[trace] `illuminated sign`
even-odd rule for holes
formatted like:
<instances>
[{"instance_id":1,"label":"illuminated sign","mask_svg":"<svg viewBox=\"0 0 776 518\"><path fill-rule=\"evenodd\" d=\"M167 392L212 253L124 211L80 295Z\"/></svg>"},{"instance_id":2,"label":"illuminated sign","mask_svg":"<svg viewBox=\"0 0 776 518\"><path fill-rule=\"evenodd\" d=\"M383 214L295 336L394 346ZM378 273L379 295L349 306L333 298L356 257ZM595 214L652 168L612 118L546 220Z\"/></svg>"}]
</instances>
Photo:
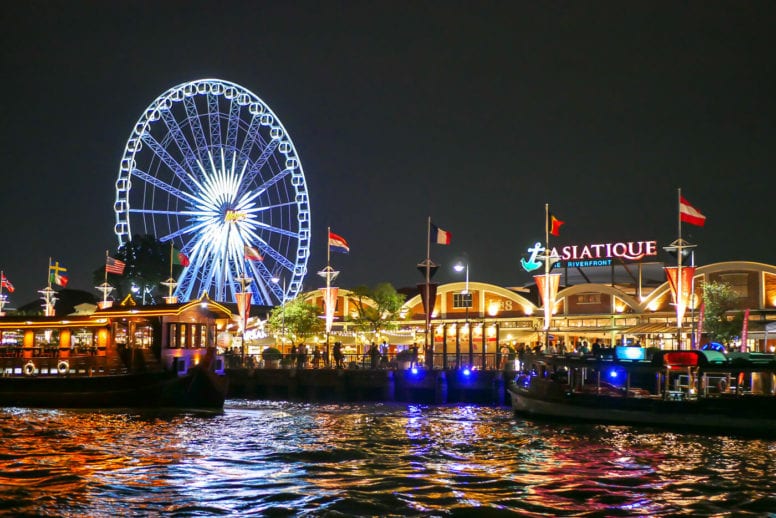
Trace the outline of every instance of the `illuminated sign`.
<instances>
[{"instance_id":1,"label":"illuminated sign","mask_svg":"<svg viewBox=\"0 0 776 518\"><path fill-rule=\"evenodd\" d=\"M568 245L558 248L553 248L550 252L550 257L559 260L567 261L567 266L572 267L601 266L607 266L612 264L612 259L619 259L633 261L638 261L647 256L657 256L657 241L636 241L634 242L622 242L580 245ZM532 247L527 249L530 255L528 260L520 259L524 270L528 272L537 270L543 263L537 259L543 258L548 254L542 254L546 249L538 242Z\"/></svg>"},{"instance_id":2,"label":"illuminated sign","mask_svg":"<svg viewBox=\"0 0 776 518\"><path fill-rule=\"evenodd\" d=\"M542 266L543 262L537 261L539 253L543 252L545 248L541 246L541 242L536 242L532 248L528 248L527 251L531 253L531 254L527 262L523 257L521 260L521 265L525 271L530 272L535 270Z\"/></svg>"}]
</instances>

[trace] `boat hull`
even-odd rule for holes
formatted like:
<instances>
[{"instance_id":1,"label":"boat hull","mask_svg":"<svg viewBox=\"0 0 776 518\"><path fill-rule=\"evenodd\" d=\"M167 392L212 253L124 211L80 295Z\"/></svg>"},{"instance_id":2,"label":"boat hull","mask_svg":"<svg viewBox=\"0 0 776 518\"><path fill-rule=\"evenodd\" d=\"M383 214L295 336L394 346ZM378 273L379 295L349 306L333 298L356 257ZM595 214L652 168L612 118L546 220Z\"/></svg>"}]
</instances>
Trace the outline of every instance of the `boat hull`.
<instances>
[{"instance_id":1,"label":"boat hull","mask_svg":"<svg viewBox=\"0 0 776 518\"><path fill-rule=\"evenodd\" d=\"M40 407L49 408L104 408L127 407L147 408L151 407L204 408L223 408L227 385L227 379L203 368L196 368L181 376L166 371L86 376L23 376L0 377L0 406Z\"/></svg>"},{"instance_id":2,"label":"boat hull","mask_svg":"<svg viewBox=\"0 0 776 518\"><path fill-rule=\"evenodd\" d=\"M564 386L551 381L534 380L527 387L512 382L508 387L513 409L518 413L531 416L546 417L566 420L614 424L644 425L666 427L682 430L711 430L753 433L760 435L776 435L776 398L751 396L703 398L695 400L672 401L657 397L617 397L602 395L572 393Z\"/></svg>"}]
</instances>

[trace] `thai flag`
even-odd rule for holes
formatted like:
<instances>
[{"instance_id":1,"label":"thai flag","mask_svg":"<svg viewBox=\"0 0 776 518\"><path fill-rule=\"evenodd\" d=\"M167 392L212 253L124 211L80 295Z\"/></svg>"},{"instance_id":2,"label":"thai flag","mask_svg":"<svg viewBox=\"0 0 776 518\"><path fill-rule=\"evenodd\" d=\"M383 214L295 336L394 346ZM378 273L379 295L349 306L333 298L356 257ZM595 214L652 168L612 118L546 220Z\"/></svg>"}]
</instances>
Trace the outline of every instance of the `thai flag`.
<instances>
[{"instance_id":1,"label":"thai flag","mask_svg":"<svg viewBox=\"0 0 776 518\"><path fill-rule=\"evenodd\" d=\"M349 253L349 246L346 240L342 237L329 231L329 235L328 239L329 247L330 252Z\"/></svg>"}]
</instances>

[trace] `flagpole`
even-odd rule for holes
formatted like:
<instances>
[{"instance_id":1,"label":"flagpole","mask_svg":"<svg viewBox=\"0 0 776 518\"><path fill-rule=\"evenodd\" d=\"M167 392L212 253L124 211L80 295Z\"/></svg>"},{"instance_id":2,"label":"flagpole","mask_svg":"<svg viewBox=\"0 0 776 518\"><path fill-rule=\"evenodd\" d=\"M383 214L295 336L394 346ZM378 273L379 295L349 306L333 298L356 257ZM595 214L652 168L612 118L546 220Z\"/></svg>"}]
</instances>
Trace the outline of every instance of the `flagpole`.
<instances>
[{"instance_id":1,"label":"flagpole","mask_svg":"<svg viewBox=\"0 0 776 518\"><path fill-rule=\"evenodd\" d=\"M3 294L3 290L5 278L4 271L0 270L0 317L5 315L3 309L6 303L6 299ZM766 340L767 343L767 337Z\"/></svg>"},{"instance_id":2,"label":"flagpole","mask_svg":"<svg viewBox=\"0 0 776 518\"><path fill-rule=\"evenodd\" d=\"M49 257L48 270L48 276L47 287L42 290L37 291L42 294L45 305L44 306L45 310L44 312L45 316L54 316L55 312L54 305L56 301L56 297L54 297L54 291L51 286L51 272L52 268L51 261L51 257ZM56 272L58 273L58 269Z\"/></svg>"},{"instance_id":3,"label":"flagpole","mask_svg":"<svg viewBox=\"0 0 776 518\"><path fill-rule=\"evenodd\" d=\"M430 299L430 265L431 267L430 251L431 217L427 217L427 249L425 275L425 293L426 317L424 339L424 358L429 349L429 331L431 315L430 312L430 308L432 307ZM433 363L429 364L429 358L425 358L427 367L429 365L433 366ZM433 355L431 360L433 362Z\"/></svg>"},{"instance_id":4,"label":"flagpole","mask_svg":"<svg viewBox=\"0 0 776 518\"><path fill-rule=\"evenodd\" d=\"M330 245L329 241L331 233L330 225L328 226L326 240L327 260L326 291L325 308L327 312L327 323L331 321L328 318L328 313L334 310L328 307L331 303L331 278L330 271L331 273L330 260ZM326 351L327 359L329 354L330 332L331 329L329 325L325 325L326 333Z\"/></svg>"},{"instance_id":5,"label":"flagpole","mask_svg":"<svg viewBox=\"0 0 776 518\"><path fill-rule=\"evenodd\" d=\"M103 293L103 306L107 306L108 287L107 276L107 263L109 255L109 250L106 249L105 258L106 262L104 268L104 279L103 288L104 286Z\"/></svg>"},{"instance_id":6,"label":"flagpole","mask_svg":"<svg viewBox=\"0 0 776 518\"><path fill-rule=\"evenodd\" d=\"M326 320L325 330L326 334L326 357L328 362L329 355L330 335L336 303L336 300L332 302L332 289L331 282L338 276L339 272L333 270L330 264L331 260L331 228L327 227L326 245L327 255L327 266L317 274L326 278L326 287L324 293L324 305ZM284 290L284 298L285 296L285 288Z\"/></svg>"},{"instance_id":7,"label":"flagpole","mask_svg":"<svg viewBox=\"0 0 776 518\"><path fill-rule=\"evenodd\" d=\"M678 220L678 235L677 260L677 279L676 283L677 301L676 299L677 307L677 345L679 349L682 349L682 338L681 333L682 325L681 320L679 317L679 310L682 299L682 264L683 246L682 239L681 210L681 186L677 190L678 194L677 201L677 206L678 210L677 214Z\"/></svg>"},{"instance_id":8,"label":"flagpole","mask_svg":"<svg viewBox=\"0 0 776 518\"><path fill-rule=\"evenodd\" d=\"M170 242L170 275L167 280L163 281L161 284L168 287L168 296L163 298L167 304L171 304L177 302L176 298L173 295L173 291L177 284L176 280L173 277L174 248L172 239Z\"/></svg>"},{"instance_id":9,"label":"flagpole","mask_svg":"<svg viewBox=\"0 0 776 518\"><path fill-rule=\"evenodd\" d=\"M549 303L549 271L550 259L549 236L549 204L545 202L545 280L544 284L545 326L545 341L544 346L547 351L549 350L549 331L550 321L547 317L550 313L547 312L552 310L547 307Z\"/></svg>"}]
</instances>

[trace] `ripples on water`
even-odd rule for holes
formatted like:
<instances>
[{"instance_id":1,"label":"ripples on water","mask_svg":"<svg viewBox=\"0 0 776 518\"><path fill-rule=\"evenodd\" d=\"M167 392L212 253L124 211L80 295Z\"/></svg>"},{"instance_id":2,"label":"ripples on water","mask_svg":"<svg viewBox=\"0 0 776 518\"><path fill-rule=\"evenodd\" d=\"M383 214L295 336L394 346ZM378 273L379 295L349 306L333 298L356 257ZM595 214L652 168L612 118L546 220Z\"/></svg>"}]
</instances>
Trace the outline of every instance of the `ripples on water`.
<instances>
[{"instance_id":1,"label":"ripples on water","mask_svg":"<svg viewBox=\"0 0 776 518\"><path fill-rule=\"evenodd\" d=\"M223 413L155 413L151 412L0 409L0 512L12 515L69 516L248 516L252 515L441 516L503 515L544 516L766 515L776 510L776 483L773 478L776 442L718 436L710 437L622 427L535 423L514 416L509 409L471 406L366 405L314 405L281 402L229 401Z\"/></svg>"}]
</instances>

